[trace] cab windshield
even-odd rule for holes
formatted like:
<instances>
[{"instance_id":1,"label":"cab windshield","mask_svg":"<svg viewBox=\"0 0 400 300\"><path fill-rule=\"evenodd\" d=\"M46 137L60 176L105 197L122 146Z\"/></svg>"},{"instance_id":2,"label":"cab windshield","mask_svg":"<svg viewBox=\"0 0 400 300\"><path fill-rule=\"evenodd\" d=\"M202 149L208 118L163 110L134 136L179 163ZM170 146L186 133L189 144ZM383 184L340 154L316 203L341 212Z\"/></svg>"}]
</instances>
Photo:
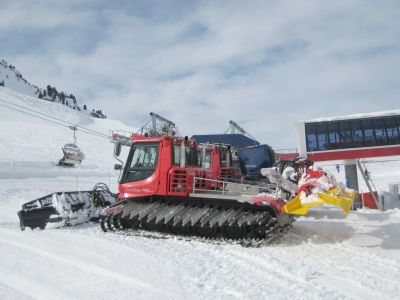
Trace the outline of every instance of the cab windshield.
<instances>
[{"instance_id":1,"label":"cab windshield","mask_svg":"<svg viewBox=\"0 0 400 300\"><path fill-rule=\"evenodd\" d=\"M135 181L143 180L151 176L154 172L156 168L158 159L158 144L134 144L131 149L127 161L123 176L120 183L134 182Z\"/></svg>"},{"instance_id":2,"label":"cab windshield","mask_svg":"<svg viewBox=\"0 0 400 300\"><path fill-rule=\"evenodd\" d=\"M260 172L261 168L268 168L273 166L275 162L274 156L272 150L269 146L265 145L260 145L244 149L239 151L239 158L242 174L246 174L246 176L261 176Z\"/></svg>"}]
</instances>

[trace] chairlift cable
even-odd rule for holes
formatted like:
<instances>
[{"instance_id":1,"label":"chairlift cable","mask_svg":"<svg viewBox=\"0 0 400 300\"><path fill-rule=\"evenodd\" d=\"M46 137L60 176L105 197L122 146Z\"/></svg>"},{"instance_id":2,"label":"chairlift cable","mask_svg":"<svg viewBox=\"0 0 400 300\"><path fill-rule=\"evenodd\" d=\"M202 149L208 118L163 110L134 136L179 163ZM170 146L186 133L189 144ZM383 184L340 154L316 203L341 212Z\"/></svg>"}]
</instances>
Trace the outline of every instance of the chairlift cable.
<instances>
[{"instance_id":1,"label":"chairlift cable","mask_svg":"<svg viewBox=\"0 0 400 300\"><path fill-rule=\"evenodd\" d=\"M2 106L10 109L13 110L24 113L28 115L29 115L45 120L61 126L68 127L70 126L63 124L62 124L45 118L31 114L32 113L27 112L11 107L8 106L0 103L0 106Z\"/></svg>"},{"instance_id":2,"label":"chairlift cable","mask_svg":"<svg viewBox=\"0 0 400 300\"><path fill-rule=\"evenodd\" d=\"M54 117L48 115L31 109L17 104L15 104L0 98L0 101L5 102L12 105L22 108L29 111L33 112L37 114L42 115L55 120L60 121L64 123L69 124L67 127L71 127L69 125L78 127L84 130L93 132L94 134L108 138L109 138L108 136L90 129L68 122L58 118ZM15 109L13 109L19 111L21 110ZM67 126L65 125L63 124L63 126ZM48 120L49 119L44 119L46 120ZM34 114L33 116L35 116ZM43 119L45 118L41 118ZM86 133L88 133L87 131Z\"/></svg>"},{"instance_id":3,"label":"chairlift cable","mask_svg":"<svg viewBox=\"0 0 400 300\"><path fill-rule=\"evenodd\" d=\"M24 109L35 113L41 115L46 116L47 118L40 117L18 109L7 106L3 104L0 104L1 105L13 110L25 113L32 116L37 117L44 120L52 122L56 124L61 125L66 127L75 126L81 129L79 130L81 131L90 134L109 139L109 136L99 132L89 129L85 127L68 122L58 118L54 117L48 115L28 108L20 105L9 102L0 98L0 101L5 102ZM47 119L48 118L50 118L59 121L70 125L61 124L51 120Z\"/></svg>"},{"instance_id":4,"label":"chairlift cable","mask_svg":"<svg viewBox=\"0 0 400 300\"><path fill-rule=\"evenodd\" d=\"M0 103L0 106L2 106L10 109L16 111L32 116L49 122L65 127L70 128L70 125L66 125L40 116L15 108ZM105 138L109 139L109 136L103 135L105 134L93 133L85 130L87 129L84 128L79 131L82 131L84 133L93 135L98 137ZM61 121L67 123L69 122ZM2 101L1 98L0 101Z\"/></svg>"},{"instance_id":5,"label":"chairlift cable","mask_svg":"<svg viewBox=\"0 0 400 300\"><path fill-rule=\"evenodd\" d=\"M76 124L70 123L72 122L65 121L61 119L51 116L41 112L39 112L23 106L21 105L15 104L13 103L0 98L0 101L22 108L40 115L42 115L55 120L63 122L70 125L78 127L87 131L93 132L95 134L108 138L110 137L104 134L90 129Z\"/></svg>"}]
</instances>

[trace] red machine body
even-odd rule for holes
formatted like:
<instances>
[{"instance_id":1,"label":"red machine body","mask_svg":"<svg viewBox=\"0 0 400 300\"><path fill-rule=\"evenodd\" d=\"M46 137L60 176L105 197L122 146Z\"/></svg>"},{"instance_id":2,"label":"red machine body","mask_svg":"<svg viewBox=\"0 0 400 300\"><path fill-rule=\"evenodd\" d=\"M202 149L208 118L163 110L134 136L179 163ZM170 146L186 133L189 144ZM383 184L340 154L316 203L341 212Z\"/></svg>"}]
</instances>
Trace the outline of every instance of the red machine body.
<instances>
[{"instance_id":1,"label":"red machine body","mask_svg":"<svg viewBox=\"0 0 400 300\"><path fill-rule=\"evenodd\" d=\"M240 169L236 167L232 167L230 162L232 161L229 146L207 145L197 146L194 140L185 139L181 137L165 135L160 137L132 136L134 142L128 157L119 185L120 199L132 198L144 196L158 195L161 196L189 196L193 191L193 177L218 180L224 179L225 180L240 179ZM196 183L196 188L211 188L212 182L201 182ZM142 172L144 176L139 176L131 178L130 172ZM185 162L182 166L181 151L185 150ZM135 151L142 152L135 156Z\"/></svg>"},{"instance_id":2,"label":"red machine body","mask_svg":"<svg viewBox=\"0 0 400 300\"><path fill-rule=\"evenodd\" d=\"M181 235L187 234L208 237L221 237L237 239L270 238L276 230L291 224L295 219L282 212L284 200L267 195L268 188L261 187L254 184L240 182L240 172L238 168L232 166L232 159L229 146L221 145L196 145L195 140L169 135L157 137L133 136L133 142L120 178L118 202L102 211L101 226L104 231L131 228L165 232Z\"/></svg>"},{"instance_id":3,"label":"red machine body","mask_svg":"<svg viewBox=\"0 0 400 300\"><path fill-rule=\"evenodd\" d=\"M232 155L231 151L230 146L225 145L213 144L209 144L205 145L201 145L197 147L198 154L199 160L199 166L201 166L209 171L208 177L211 179L220 180L237 181L241 179L241 171L239 167L234 166L232 159Z\"/></svg>"},{"instance_id":4,"label":"red machine body","mask_svg":"<svg viewBox=\"0 0 400 300\"><path fill-rule=\"evenodd\" d=\"M124 169L119 186L120 198L132 198L144 196L158 195L162 196L171 195L187 196L190 192L192 187L192 183L191 179L195 176L206 176L207 170L197 167L194 159L190 158L183 169L179 164L179 158L173 156L178 147L180 150L182 141L189 153L195 153L195 146L194 141L186 141L182 138L165 135L160 137L155 137L133 136L134 143L128 156L127 163ZM130 172L140 172L142 176L130 176ZM144 157L133 157L138 150L143 153L139 153ZM131 161L136 158L135 162Z\"/></svg>"}]
</instances>

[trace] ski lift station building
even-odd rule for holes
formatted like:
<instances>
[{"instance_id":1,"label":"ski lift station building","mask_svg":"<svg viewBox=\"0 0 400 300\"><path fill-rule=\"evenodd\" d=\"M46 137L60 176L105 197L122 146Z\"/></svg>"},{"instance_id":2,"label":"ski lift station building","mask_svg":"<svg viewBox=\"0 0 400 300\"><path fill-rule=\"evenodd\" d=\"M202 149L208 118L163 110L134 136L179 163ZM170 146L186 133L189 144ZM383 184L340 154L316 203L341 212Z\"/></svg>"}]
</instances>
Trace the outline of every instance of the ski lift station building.
<instances>
[{"instance_id":1,"label":"ski lift station building","mask_svg":"<svg viewBox=\"0 0 400 300\"><path fill-rule=\"evenodd\" d=\"M298 139L299 155L306 157L316 162L323 161L328 161L343 160L345 166L346 178L350 178L349 187L354 188L358 188L357 173L357 159L400 155L400 110L387 111L328 118L322 118L297 122L296 127Z\"/></svg>"},{"instance_id":2,"label":"ski lift station building","mask_svg":"<svg viewBox=\"0 0 400 300\"><path fill-rule=\"evenodd\" d=\"M382 112L330 118L323 118L306 121L300 121L296 123L299 148L299 155L305 156L314 161L344 160L374 157L391 156L400 155L400 110Z\"/></svg>"}]
</instances>

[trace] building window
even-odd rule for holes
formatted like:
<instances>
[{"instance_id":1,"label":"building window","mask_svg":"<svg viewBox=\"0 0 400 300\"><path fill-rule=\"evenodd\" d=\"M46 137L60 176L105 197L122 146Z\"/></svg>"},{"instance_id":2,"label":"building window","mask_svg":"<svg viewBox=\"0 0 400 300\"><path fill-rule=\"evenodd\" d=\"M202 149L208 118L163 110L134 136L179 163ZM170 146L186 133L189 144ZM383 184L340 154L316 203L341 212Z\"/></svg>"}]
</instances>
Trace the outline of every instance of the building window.
<instances>
[{"instance_id":1,"label":"building window","mask_svg":"<svg viewBox=\"0 0 400 300\"><path fill-rule=\"evenodd\" d=\"M385 145L400 144L400 115L393 117L381 117L347 120L309 123L305 124L307 152L341 149L381 146Z\"/></svg>"},{"instance_id":2,"label":"building window","mask_svg":"<svg viewBox=\"0 0 400 300\"><path fill-rule=\"evenodd\" d=\"M363 132L361 124L361 120L352 120L351 123L352 133L353 143L353 147L357 148L363 146Z\"/></svg>"},{"instance_id":3,"label":"building window","mask_svg":"<svg viewBox=\"0 0 400 300\"><path fill-rule=\"evenodd\" d=\"M328 150L327 144L328 146L327 131L327 123L318 123L317 126L317 136L318 146L318 150Z\"/></svg>"},{"instance_id":4,"label":"building window","mask_svg":"<svg viewBox=\"0 0 400 300\"><path fill-rule=\"evenodd\" d=\"M351 130L350 121L346 121L340 121L339 124L340 136L341 144L343 148L348 148L352 147L352 134Z\"/></svg>"},{"instance_id":5,"label":"building window","mask_svg":"<svg viewBox=\"0 0 400 300\"><path fill-rule=\"evenodd\" d=\"M378 118L380 119L374 119L373 121L375 130L376 144L377 145L386 145L388 144L387 135L383 118Z\"/></svg>"},{"instance_id":6,"label":"building window","mask_svg":"<svg viewBox=\"0 0 400 300\"><path fill-rule=\"evenodd\" d=\"M329 141L328 148L331 149L338 149L342 148L340 137L339 130L338 122L329 122L328 125L328 135Z\"/></svg>"},{"instance_id":7,"label":"building window","mask_svg":"<svg viewBox=\"0 0 400 300\"><path fill-rule=\"evenodd\" d=\"M388 141L388 144L396 144L400 142L399 139L399 129L398 124L396 121L396 117L387 117L389 118L385 118L384 121L386 129Z\"/></svg>"},{"instance_id":8,"label":"building window","mask_svg":"<svg viewBox=\"0 0 400 300\"><path fill-rule=\"evenodd\" d=\"M375 144L375 134L374 130L373 121L370 119L363 119L362 121L362 125L364 133L364 139L363 146L374 146Z\"/></svg>"},{"instance_id":9,"label":"building window","mask_svg":"<svg viewBox=\"0 0 400 300\"><path fill-rule=\"evenodd\" d=\"M312 152L312 151L316 151L318 150L317 145L316 125L315 123L314 123L307 123L309 124L305 124L306 137L307 143L307 151Z\"/></svg>"}]
</instances>

